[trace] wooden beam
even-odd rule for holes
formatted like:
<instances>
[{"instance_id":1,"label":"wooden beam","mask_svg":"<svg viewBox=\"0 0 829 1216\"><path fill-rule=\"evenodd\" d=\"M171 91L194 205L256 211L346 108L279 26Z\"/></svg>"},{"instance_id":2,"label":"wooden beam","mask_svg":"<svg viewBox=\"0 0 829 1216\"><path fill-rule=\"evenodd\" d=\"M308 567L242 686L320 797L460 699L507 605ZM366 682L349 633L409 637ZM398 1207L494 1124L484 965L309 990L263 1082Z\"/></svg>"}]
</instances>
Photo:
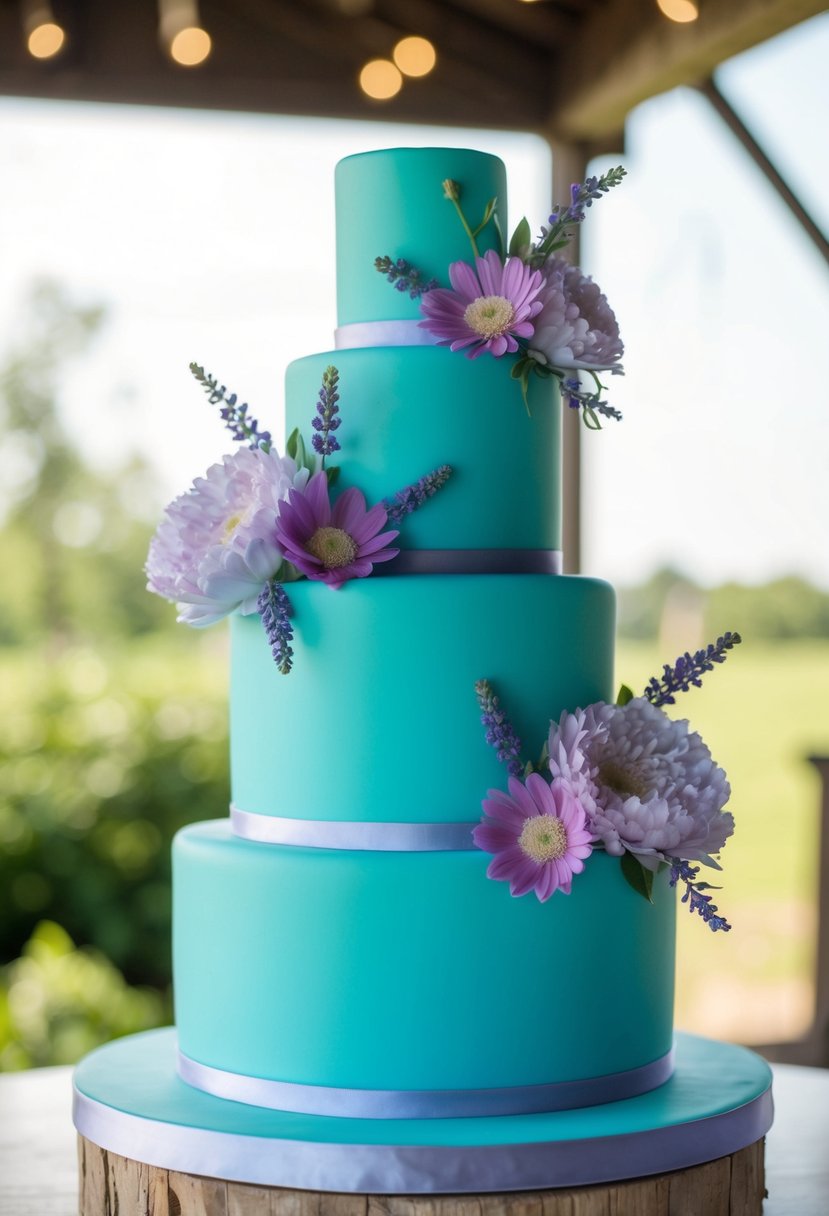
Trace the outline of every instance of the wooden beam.
<instances>
[{"instance_id":1,"label":"wooden beam","mask_svg":"<svg viewBox=\"0 0 829 1216\"><path fill-rule=\"evenodd\" d=\"M824 0L702 0L699 20L682 26L663 17L654 0L612 0L582 23L559 63L553 81L553 107L549 124L562 140L596 139L621 130L627 113L640 102L677 86L692 84L711 75L720 63L825 10Z\"/></svg>"}]
</instances>

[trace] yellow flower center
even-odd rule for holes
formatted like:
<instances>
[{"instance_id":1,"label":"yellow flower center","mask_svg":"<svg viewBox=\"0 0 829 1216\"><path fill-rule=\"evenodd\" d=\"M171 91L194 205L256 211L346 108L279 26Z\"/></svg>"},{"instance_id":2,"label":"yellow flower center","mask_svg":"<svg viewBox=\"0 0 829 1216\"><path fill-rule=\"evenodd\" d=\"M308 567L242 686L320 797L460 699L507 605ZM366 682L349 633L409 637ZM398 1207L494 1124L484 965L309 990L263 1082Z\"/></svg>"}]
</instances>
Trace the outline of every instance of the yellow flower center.
<instances>
[{"instance_id":1,"label":"yellow flower center","mask_svg":"<svg viewBox=\"0 0 829 1216\"><path fill-rule=\"evenodd\" d=\"M504 297L495 295L478 298L469 304L464 313L464 320L469 327L482 337L489 338L502 335L509 330L515 315L512 303Z\"/></svg>"},{"instance_id":2,"label":"yellow flower center","mask_svg":"<svg viewBox=\"0 0 829 1216\"><path fill-rule=\"evenodd\" d=\"M542 863L563 857L567 850L567 834L563 822L553 815L540 815L527 818L518 840L519 846L526 855L537 862Z\"/></svg>"},{"instance_id":3,"label":"yellow flower center","mask_svg":"<svg viewBox=\"0 0 829 1216\"><path fill-rule=\"evenodd\" d=\"M643 799L648 793L648 787L636 772L609 761L601 765L598 776L600 783L623 797L636 796Z\"/></svg>"},{"instance_id":4,"label":"yellow flower center","mask_svg":"<svg viewBox=\"0 0 829 1216\"><path fill-rule=\"evenodd\" d=\"M357 546L351 536L342 529L329 526L325 526L317 529L306 544L307 550L320 561L327 570L336 569L347 565L354 560L357 555Z\"/></svg>"},{"instance_id":5,"label":"yellow flower center","mask_svg":"<svg viewBox=\"0 0 829 1216\"><path fill-rule=\"evenodd\" d=\"M222 539L223 543L228 543L231 539L235 531L242 521L244 516L244 512L237 512L226 519L224 525Z\"/></svg>"}]
</instances>

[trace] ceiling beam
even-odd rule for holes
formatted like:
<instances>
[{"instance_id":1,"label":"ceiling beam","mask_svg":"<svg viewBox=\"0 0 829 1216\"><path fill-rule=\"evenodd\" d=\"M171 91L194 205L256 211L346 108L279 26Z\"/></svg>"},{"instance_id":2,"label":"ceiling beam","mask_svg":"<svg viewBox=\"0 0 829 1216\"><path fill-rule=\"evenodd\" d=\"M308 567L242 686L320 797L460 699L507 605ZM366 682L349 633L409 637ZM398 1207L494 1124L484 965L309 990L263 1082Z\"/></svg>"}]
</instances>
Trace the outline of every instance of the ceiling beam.
<instances>
[{"instance_id":1,"label":"ceiling beam","mask_svg":"<svg viewBox=\"0 0 829 1216\"><path fill-rule=\"evenodd\" d=\"M627 113L640 102L680 85L693 84L710 76L720 63L825 10L824 0L703 0L698 21L681 25L664 18L656 6L656 0L611 0L582 23L559 62L553 83L554 97L549 127L563 140L592 140L614 135L622 129Z\"/></svg>"}]
</instances>

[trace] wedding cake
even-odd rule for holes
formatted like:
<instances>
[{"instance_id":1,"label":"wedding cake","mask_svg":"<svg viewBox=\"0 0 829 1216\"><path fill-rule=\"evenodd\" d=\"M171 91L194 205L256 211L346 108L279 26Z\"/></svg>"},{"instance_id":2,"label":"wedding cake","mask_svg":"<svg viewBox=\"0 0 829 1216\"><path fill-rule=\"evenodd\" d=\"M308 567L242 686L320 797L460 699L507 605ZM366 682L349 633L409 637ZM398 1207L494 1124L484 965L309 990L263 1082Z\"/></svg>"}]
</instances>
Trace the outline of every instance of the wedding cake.
<instances>
[{"instance_id":1,"label":"wedding cake","mask_svg":"<svg viewBox=\"0 0 829 1216\"><path fill-rule=\"evenodd\" d=\"M759 1139L771 1120L766 1067L744 1051L673 1036L676 886L711 929L729 929L696 874L715 861L731 830L727 783L700 739L661 709L740 640L732 634L671 670L638 697L614 686L614 593L606 582L561 573L561 411L578 410L589 424L613 416L595 372L618 369L622 346L605 296L556 252L588 206L619 179L590 179L533 242L524 220L507 246L504 165L489 154L449 149L398 149L350 157L337 166L337 349L297 360L288 367L284 456L225 388L195 368L242 447L169 508L147 563L151 589L180 604L181 619L198 627L231 613L231 805L229 818L187 826L173 843L175 1029L109 1045L78 1068L75 1118L85 1137L130 1157L128 1130L140 1126L145 1161L222 1177L320 1189L380 1191L492 1190L600 1181L707 1159ZM690 1075L711 1077L710 1095L682 1081ZM749 1110L727 1135L716 1119ZM671 1127L668 1157L652 1146Z\"/></svg>"}]
</instances>

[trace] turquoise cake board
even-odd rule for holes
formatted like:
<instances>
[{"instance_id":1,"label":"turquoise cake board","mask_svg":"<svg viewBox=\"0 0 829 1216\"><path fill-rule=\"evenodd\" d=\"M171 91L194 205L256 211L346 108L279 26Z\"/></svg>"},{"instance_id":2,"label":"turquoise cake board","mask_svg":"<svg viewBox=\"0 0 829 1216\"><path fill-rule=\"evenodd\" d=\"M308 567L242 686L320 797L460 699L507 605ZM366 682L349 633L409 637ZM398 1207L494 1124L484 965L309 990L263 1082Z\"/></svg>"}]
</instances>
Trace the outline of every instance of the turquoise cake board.
<instances>
[{"instance_id":1,"label":"turquoise cake board","mask_svg":"<svg viewBox=\"0 0 829 1216\"><path fill-rule=\"evenodd\" d=\"M74 1119L78 1132L101 1148L158 1167L231 1181L295 1189L376 1194L473 1193L547 1189L603 1183L682 1169L737 1152L763 1137L772 1123L771 1073L767 1063L745 1048L680 1034L676 1042L676 1070L671 1080L647 1094L623 1101L563 1112L503 1117L403 1120L355 1119L302 1115L261 1108L220 1099L188 1086L176 1075L176 1034L172 1027L117 1040L91 1053L77 1068L74 1081Z\"/></svg>"}]
</instances>

